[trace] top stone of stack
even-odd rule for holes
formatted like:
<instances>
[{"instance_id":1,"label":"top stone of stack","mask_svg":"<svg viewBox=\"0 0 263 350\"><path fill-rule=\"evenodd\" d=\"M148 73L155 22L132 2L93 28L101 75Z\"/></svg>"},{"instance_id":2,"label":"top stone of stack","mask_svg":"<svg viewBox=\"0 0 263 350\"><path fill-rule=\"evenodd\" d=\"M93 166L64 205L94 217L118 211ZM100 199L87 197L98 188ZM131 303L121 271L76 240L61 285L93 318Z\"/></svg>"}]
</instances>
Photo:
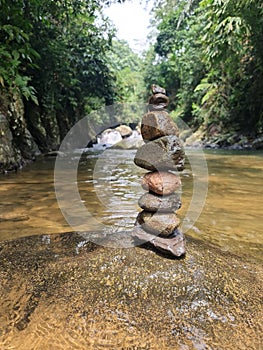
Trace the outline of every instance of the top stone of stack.
<instances>
[{"instance_id":1,"label":"top stone of stack","mask_svg":"<svg viewBox=\"0 0 263 350\"><path fill-rule=\"evenodd\" d=\"M169 103L169 99L166 95L166 90L157 85L153 84L151 87L152 93L153 93L149 100L149 111L156 111L165 109L168 105Z\"/></svg>"},{"instance_id":2,"label":"top stone of stack","mask_svg":"<svg viewBox=\"0 0 263 350\"><path fill-rule=\"evenodd\" d=\"M151 87L152 93L155 94L160 93L166 95L166 90L163 88L157 85L153 84Z\"/></svg>"}]
</instances>

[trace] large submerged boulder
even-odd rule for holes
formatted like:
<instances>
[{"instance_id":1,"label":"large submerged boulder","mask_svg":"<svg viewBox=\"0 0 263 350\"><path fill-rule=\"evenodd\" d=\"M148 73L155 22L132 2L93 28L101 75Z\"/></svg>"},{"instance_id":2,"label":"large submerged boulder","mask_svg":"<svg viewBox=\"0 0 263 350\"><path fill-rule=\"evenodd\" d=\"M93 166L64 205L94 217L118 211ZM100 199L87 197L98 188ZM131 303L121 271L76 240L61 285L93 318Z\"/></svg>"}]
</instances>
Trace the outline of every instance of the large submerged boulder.
<instances>
[{"instance_id":1,"label":"large submerged boulder","mask_svg":"<svg viewBox=\"0 0 263 350\"><path fill-rule=\"evenodd\" d=\"M187 237L187 255L182 259L167 259L149 249L148 245L127 249L105 247L96 245L87 241L96 234L91 232L82 235L71 233L60 235L47 235L31 237L0 243L0 291L1 295L0 318L0 341L3 349L61 349L69 350L76 349L143 349L160 350L191 349L235 350L239 349L260 350L262 343L262 286L263 270L261 262L234 255L207 244Z\"/></svg>"}]
</instances>

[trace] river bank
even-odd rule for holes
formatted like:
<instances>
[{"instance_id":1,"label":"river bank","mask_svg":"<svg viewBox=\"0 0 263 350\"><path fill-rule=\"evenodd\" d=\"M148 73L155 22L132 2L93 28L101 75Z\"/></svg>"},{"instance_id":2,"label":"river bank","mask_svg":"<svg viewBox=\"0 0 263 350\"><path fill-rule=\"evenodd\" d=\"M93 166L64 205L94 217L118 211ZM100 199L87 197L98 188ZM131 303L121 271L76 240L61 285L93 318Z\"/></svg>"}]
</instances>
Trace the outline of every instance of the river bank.
<instances>
[{"instance_id":1,"label":"river bank","mask_svg":"<svg viewBox=\"0 0 263 350\"><path fill-rule=\"evenodd\" d=\"M0 89L0 173L15 172L33 162L39 157L46 156L55 156L63 139L67 133L68 130L59 131L58 120L41 115L37 107L29 111L25 111L25 107L21 97L22 96L2 94ZM205 128L202 126L194 132L184 123L180 133L180 137L183 142L185 147L239 150L252 150L263 149L263 139L262 135L253 135L247 136L234 131L234 130L226 131L215 125ZM134 108L134 104L120 104L122 112L120 117L114 116L113 122L106 121L104 126L93 121L87 127L86 132L90 141L95 139L101 134L102 130L110 128L113 124L123 123L126 117L126 109L131 110ZM138 147L141 142L140 136L133 139L129 147ZM119 142L119 147L125 150L127 147L125 139ZM106 107L106 120L109 119L110 111L110 107ZM141 103L141 109L139 113L141 114L146 105ZM101 109L101 114L105 113L105 109ZM136 112L139 107L136 104ZM52 123L52 133L50 130Z\"/></svg>"},{"instance_id":2,"label":"river bank","mask_svg":"<svg viewBox=\"0 0 263 350\"><path fill-rule=\"evenodd\" d=\"M214 137L208 138L196 132L191 135L191 136L184 139L184 134L183 137L183 141L184 147L189 148L224 150L252 151L263 150L263 137L258 137L254 139L249 139L241 135L237 136L233 135L223 135L219 137ZM41 153L34 142L32 145L32 153L22 156L21 152L13 147L12 142L12 138L10 138L10 145L2 144L2 148L6 148L4 152L0 153L0 173L5 174L18 171L39 159L43 157L56 157L59 152L55 150L51 150L46 153ZM114 144L113 148L120 148L125 152L126 146L122 140L119 146ZM134 146L141 144L141 140L134 139L134 145L126 149L134 148ZM230 136L233 142L229 141Z\"/></svg>"}]
</instances>

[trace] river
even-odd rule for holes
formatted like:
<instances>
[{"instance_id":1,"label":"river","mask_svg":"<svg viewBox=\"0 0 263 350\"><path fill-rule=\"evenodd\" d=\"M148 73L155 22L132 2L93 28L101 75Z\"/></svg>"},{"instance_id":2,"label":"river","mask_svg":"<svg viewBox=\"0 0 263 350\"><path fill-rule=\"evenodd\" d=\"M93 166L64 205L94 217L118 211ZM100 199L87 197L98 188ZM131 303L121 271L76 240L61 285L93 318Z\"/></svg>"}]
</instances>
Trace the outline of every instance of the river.
<instances>
[{"instance_id":1,"label":"river","mask_svg":"<svg viewBox=\"0 0 263 350\"><path fill-rule=\"evenodd\" d=\"M198 192L204 203L197 203L196 211L199 218L193 224L192 228L187 230L185 234L219 246L224 250L242 254L250 254L259 258L263 242L262 225L263 191L262 183L263 175L263 152L256 152L207 150L199 167L207 167L207 194ZM78 181L78 187L81 199L90 215L101 223L104 229L109 231L130 230L140 209L136 203L143 191L140 185L140 180L145 171L135 166L133 162L135 151L107 150L103 152L90 151L83 154L79 162ZM0 190L1 194L0 213L0 240L10 240L26 236L67 232L73 230L63 216L58 205L54 188L54 170L55 158L49 157L42 157L17 173L11 173L0 177ZM182 185L182 207L178 213L182 220L188 221L186 214L193 195L193 182L198 183L205 174L193 174L188 161L185 171L181 173ZM82 228L89 231L94 227L86 223Z\"/></svg>"},{"instance_id":2,"label":"river","mask_svg":"<svg viewBox=\"0 0 263 350\"><path fill-rule=\"evenodd\" d=\"M258 350L262 348L262 262L263 152L186 150L187 156L186 169L180 174L182 182L182 207L178 212L185 232L187 253L183 259L170 259L147 247L129 247L129 235L139 210L137 200L143 192L140 183L144 171L133 164L134 151L108 150L101 152L89 150L80 157L81 150L65 158L59 168L53 157L41 157L34 163L16 173L10 173L1 177L0 239L0 348L4 350L104 350L230 350L245 349ZM72 195L72 188L78 194ZM77 171L72 170L77 163Z\"/></svg>"}]
</instances>

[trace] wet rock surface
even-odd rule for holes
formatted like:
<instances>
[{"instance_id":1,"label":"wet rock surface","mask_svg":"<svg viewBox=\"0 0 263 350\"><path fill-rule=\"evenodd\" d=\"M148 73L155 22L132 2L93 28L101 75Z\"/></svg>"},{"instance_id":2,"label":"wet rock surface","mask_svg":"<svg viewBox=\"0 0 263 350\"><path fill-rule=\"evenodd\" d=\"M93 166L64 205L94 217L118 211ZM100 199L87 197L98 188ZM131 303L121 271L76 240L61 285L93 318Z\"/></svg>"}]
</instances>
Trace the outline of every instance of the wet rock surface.
<instances>
[{"instance_id":1,"label":"wet rock surface","mask_svg":"<svg viewBox=\"0 0 263 350\"><path fill-rule=\"evenodd\" d=\"M178 171L183 170L184 166L184 158L185 154L181 143L178 137L174 135L164 136L157 139L149 142L145 144L137 150L134 161L136 165L142 168L153 171L165 169Z\"/></svg>"},{"instance_id":2,"label":"wet rock surface","mask_svg":"<svg viewBox=\"0 0 263 350\"><path fill-rule=\"evenodd\" d=\"M148 246L126 249L101 247L85 240L81 235L74 233L59 235L47 235L30 237L12 241L0 243L0 289L1 297L0 320L0 342L2 349L36 350L53 349L57 350L118 349L145 349L158 350L193 349L232 350L243 349L260 350L262 343L262 286L263 270L261 264L224 252L213 246L196 241L188 237L187 255L181 260L166 259L164 255L157 254Z\"/></svg>"},{"instance_id":3,"label":"wet rock surface","mask_svg":"<svg viewBox=\"0 0 263 350\"><path fill-rule=\"evenodd\" d=\"M159 195L157 196L150 193L144 193L140 198L138 202L139 206L143 209L145 209L151 212L161 211L166 212L174 211L178 210L181 206L181 202L180 197L178 194L174 193L170 195L163 196Z\"/></svg>"}]
</instances>

